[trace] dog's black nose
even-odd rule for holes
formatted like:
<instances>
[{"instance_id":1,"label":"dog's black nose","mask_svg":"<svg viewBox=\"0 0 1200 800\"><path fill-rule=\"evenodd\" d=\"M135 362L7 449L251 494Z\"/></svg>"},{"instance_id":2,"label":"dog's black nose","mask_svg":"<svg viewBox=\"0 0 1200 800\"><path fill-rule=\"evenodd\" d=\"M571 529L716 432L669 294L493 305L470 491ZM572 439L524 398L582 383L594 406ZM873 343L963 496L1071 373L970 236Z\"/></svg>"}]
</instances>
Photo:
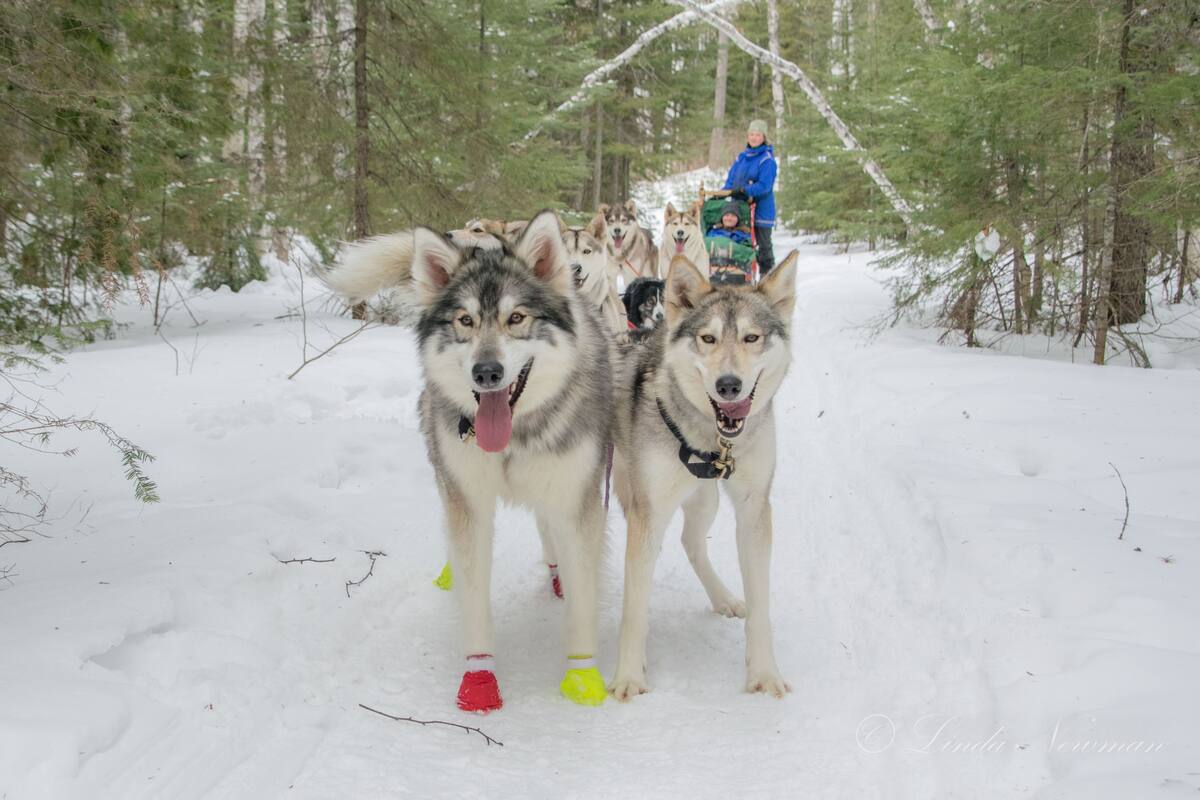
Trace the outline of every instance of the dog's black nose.
<instances>
[{"instance_id":1,"label":"dog's black nose","mask_svg":"<svg viewBox=\"0 0 1200 800\"><path fill-rule=\"evenodd\" d=\"M500 388L504 375L504 369L501 363L494 361L476 363L471 370L476 385L480 390L489 391Z\"/></svg>"},{"instance_id":2,"label":"dog's black nose","mask_svg":"<svg viewBox=\"0 0 1200 800\"><path fill-rule=\"evenodd\" d=\"M575 277L579 277L582 272L582 264L572 263L570 267Z\"/></svg>"},{"instance_id":3,"label":"dog's black nose","mask_svg":"<svg viewBox=\"0 0 1200 800\"><path fill-rule=\"evenodd\" d=\"M741 379L733 375L724 375L717 379L716 384L717 393L725 400L733 400L741 391L742 387L742 383Z\"/></svg>"}]
</instances>

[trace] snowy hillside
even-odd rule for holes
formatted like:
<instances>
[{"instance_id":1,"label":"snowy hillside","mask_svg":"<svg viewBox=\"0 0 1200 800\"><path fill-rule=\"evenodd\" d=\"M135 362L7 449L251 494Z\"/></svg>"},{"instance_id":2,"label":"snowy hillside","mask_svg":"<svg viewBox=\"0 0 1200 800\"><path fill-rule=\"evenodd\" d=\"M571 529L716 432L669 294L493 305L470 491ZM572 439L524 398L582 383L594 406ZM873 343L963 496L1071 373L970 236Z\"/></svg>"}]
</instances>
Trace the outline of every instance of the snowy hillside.
<instances>
[{"instance_id":1,"label":"snowy hillside","mask_svg":"<svg viewBox=\"0 0 1200 800\"><path fill-rule=\"evenodd\" d=\"M52 372L54 411L93 413L152 452L162 503L137 507L113 454L89 438L71 460L5 448L5 465L50 486L57 518L35 542L0 548L0 631L0 796L8 798L200 798L591 797L1104 798L1195 797L1200 789L1200 625L1199 372L1103 368L936 346L930 333L900 327L872 337L867 327L888 305L868 254L801 243L794 365L782 392L772 608L780 666L796 690L784 701L744 694L742 623L713 615L672 528L658 568L651 608L650 693L629 703L579 708L558 696L562 604L550 594L531 517L511 508L498 517L494 598L504 710L478 719L454 708L460 668L453 597L431 585L443 561L439 505L417 429L418 368L409 331L375 327L286 381L302 354L296 275L278 264L269 283L194 297L197 328L179 308L163 328L178 357L135 307L121 310L130 324L116 339L78 350ZM612 674L620 605L623 523L614 507L602 591L600 667ZM723 504L710 544L724 580L739 585L731 509ZM356 326L312 302L308 335L319 349ZM358 704L396 715L476 725L504 747L457 729L389 721ZM779 256L799 242L780 236Z\"/></svg>"}]
</instances>

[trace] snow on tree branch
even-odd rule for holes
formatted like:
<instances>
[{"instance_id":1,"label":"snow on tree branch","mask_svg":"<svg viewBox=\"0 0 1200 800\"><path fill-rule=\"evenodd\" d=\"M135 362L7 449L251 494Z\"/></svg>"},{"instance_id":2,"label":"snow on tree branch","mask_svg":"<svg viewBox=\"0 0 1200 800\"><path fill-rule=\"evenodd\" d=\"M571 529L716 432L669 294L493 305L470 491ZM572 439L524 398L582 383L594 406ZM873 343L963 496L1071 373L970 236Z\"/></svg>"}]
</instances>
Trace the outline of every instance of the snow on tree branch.
<instances>
[{"instance_id":1,"label":"snow on tree branch","mask_svg":"<svg viewBox=\"0 0 1200 800\"><path fill-rule=\"evenodd\" d=\"M927 41L932 39L940 25L927 0L913 0L914 5L924 24L927 30Z\"/></svg>"},{"instance_id":2,"label":"snow on tree branch","mask_svg":"<svg viewBox=\"0 0 1200 800\"><path fill-rule=\"evenodd\" d=\"M646 45L665 34L672 32L688 25L697 20L698 16L697 11L686 11L672 17L645 31L627 48L611 60L602 65L587 75L576 92L571 97L545 116L537 126L525 134L520 143L525 143L539 135L543 130L546 124L556 117L574 108L585 100L592 90L601 84L606 77L633 59ZM700 12L705 13L719 11L739 4L742 0L716 0L696 9Z\"/></svg>"},{"instance_id":3,"label":"snow on tree branch","mask_svg":"<svg viewBox=\"0 0 1200 800\"><path fill-rule=\"evenodd\" d=\"M864 170L888 199L893 208L909 228L913 226L912 208L900 194L875 161L866 155L864 150L848 127L832 108L819 89L795 63L774 55L746 39L733 24L711 12L707 6L700 6L693 0L667 0L672 4L685 8L697 14L703 21L726 34L734 44L757 60L781 71L796 82L814 106L836 133L846 150L855 153Z\"/></svg>"}]
</instances>

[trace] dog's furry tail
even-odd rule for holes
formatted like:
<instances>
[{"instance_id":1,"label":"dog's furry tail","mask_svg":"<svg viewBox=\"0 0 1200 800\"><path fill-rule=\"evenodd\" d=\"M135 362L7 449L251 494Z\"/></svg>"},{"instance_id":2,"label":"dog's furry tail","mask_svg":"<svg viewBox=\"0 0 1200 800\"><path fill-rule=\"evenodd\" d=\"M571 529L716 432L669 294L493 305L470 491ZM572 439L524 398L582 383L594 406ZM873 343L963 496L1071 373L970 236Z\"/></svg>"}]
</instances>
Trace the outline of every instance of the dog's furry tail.
<instances>
[{"instance_id":1,"label":"dog's furry tail","mask_svg":"<svg viewBox=\"0 0 1200 800\"><path fill-rule=\"evenodd\" d=\"M382 290L409 284L412 278L412 264L414 244L414 231L403 231L373 237L349 244L337 265L321 274L321 279L326 286L353 302L364 301Z\"/></svg>"}]
</instances>

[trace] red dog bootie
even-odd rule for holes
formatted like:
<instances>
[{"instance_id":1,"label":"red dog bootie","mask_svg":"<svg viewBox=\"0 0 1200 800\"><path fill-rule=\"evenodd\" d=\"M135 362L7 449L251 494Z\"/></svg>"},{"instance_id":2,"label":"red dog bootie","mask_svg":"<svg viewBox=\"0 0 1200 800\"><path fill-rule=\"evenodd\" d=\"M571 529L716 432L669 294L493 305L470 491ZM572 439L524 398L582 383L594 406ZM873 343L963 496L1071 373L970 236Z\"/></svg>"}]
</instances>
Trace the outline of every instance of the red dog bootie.
<instances>
[{"instance_id":1,"label":"red dog bootie","mask_svg":"<svg viewBox=\"0 0 1200 800\"><path fill-rule=\"evenodd\" d=\"M468 656L467 661L467 670L463 676L457 698L457 704L460 709L470 712L485 713L502 708L503 703L494 671L494 660L490 654Z\"/></svg>"},{"instance_id":2,"label":"red dog bootie","mask_svg":"<svg viewBox=\"0 0 1200 800\"><path fill-rule=\"evenodd\" d=\"M548 564L551 578L551 584L554 595L559 599L563 599L563 594L561 582L556 564Z\"/></svg>"}]
</instances>

